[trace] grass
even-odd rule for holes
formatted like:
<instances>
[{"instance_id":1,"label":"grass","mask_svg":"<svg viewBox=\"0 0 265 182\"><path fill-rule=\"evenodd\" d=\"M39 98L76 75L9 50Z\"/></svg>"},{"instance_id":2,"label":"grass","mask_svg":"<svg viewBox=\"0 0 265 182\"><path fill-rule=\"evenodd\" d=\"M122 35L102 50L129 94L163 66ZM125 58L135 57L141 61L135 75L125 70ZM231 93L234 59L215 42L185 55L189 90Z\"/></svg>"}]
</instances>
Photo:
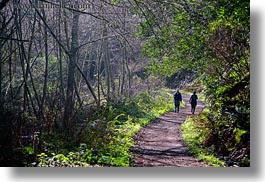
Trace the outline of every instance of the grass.
<instances>
[{"instance_id":1,"label":"grass","mask_svg":"<svg viewBox=\"0 0 265 182\"><path fill-rule=\"evenodd\" d=\"M109 147L116 150L118 154L126 155L126 159L123 162L118 164L118 166L130 166L130 160L131 156L130 152L130 148L134 145L133 140L133 136L144 126L150 123L163 114L168 112L173 109L173 98L171 94L166 90L163 89L158 91L146 92L141 93L134 97L132 101L129 101L135 103L124 108L123 106L117 110L121 111L127 118L124 124L120 126L120 128L115 131L115 135L120 136L120 137L117 141L112 143ZM112 159L115 161L115 157ZM122 143L119 141L123 141Z\"/></svg>"},{"instance_id":2,"label":"grass","mask_svg":"<svg viewBox=\"0 0 265 182\"><path fill-rule=\"evenodd\" d=\"M57 147L61 150L56 152L52 149L38 155L39 162L38 166L48 167L49 166L66 166L70 167L85 166L130 166L131 155L130 150L134 144L133 137L142 127L150 123L163 114L173 110L173 101L172 90L165 90L140 93L132 99L116 104L103 107L91 118L87 122L89 126L83 134L81 143L79 147L77 145L75 150L69 148L61 147ZM207 131L202 127L203 123L193 118L188 118L181 128L184 139L193 154L202 160L213 166L225 166L223 162L218 160L215 156L201 146ZM185 103L181 102L181 107L185 107ZM54 143L49 143L49 146L53 145L59 146ZM60 141L62 142L61 146L64 146L65 141Z\"/></svg>"},{"instance_id":3,"label":"grass","mask_svg":"<svg viewBox=\"0 0 265 182\"><path fill-rule=\"evenodd\" d=\"M193 155L197 157L201 160L212 166L217 167L225 167L225 162L224 162L220 160L208 149L204 147L203 148L203 143L206 138L209 131L208 130L206 126L206 124L207 120L205 116L207 115L208 110L204 109L201 114L197 117L187 117L186 121L181 125L182 135L185 142ZM203 93L196 93L198 96L199 100L204 101L205 101L206 97ZM188 90L183 90L182 92L183 94L192 95L192 92Z\"/></svg>"},{"instance_id":4,"label":"grass","mask_svg":"<svg viewBox=\"0 0 265 182\"><path fill-rule=\"evenodd\" d=\"M75 150L63 147L66 142L62 140L54 142L47 142L49 146L57 146L56 148L52 147L38 155L38 159L37 166L49 167L50 166L64 166L75 167L79 165L82 166L98 165L103 166L130 166L131 155L130 150L133 145L133 136L144 126L150 123L161 115L173 109L173 97L168 90L161 89L157 91L144 92L137 95L132 99L103 106L94 114L94 116L87 119L88 126L80 138L81 142L80 146L75 146ZM55 144L61 142L60 146Z\"/></svg>"},{"instance_id":5,"label":"grass","mask_svg":"<svg viewBox=\"0 0 265 182\"><path fill-rule=\"evenodd\" d=\"M193 155L197 157L201 160L212 166L217 167L225 167L225 163L214 156L214 154L205 148L202 145L207 133L207 128L204 127L204 123L196 118L194 118L188 117L185 122L181 125L182 135L184 139L185 142Z\"/></svg>"}]
</instances>

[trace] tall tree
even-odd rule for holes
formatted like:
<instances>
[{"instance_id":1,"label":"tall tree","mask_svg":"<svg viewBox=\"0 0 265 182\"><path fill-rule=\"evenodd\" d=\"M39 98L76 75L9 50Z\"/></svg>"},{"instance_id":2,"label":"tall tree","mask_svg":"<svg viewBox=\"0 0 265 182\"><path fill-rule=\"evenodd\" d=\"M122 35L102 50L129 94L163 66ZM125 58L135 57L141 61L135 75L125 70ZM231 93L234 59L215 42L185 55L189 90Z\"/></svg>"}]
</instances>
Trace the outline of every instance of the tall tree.
<instances>
[{"instance_id":1,"label":"tall tree","mask_svg":"<svg viewBox=\"0 0 265 182\"><path fill-rule=\"evenodd\" d=\"M78 34L79 28L78 24L79 20L79 13L75 11L73 12L72 27L71 46L70 48L69 57L68 72L67 87L66 102L64 114L64 122L65 128L69 130L72 126L72 119L74 107L74 95L75 75L75 69L77 61L78 43ZM76 5L78 5L77 3L76 1Z\"/></svg>"}]
</instances>

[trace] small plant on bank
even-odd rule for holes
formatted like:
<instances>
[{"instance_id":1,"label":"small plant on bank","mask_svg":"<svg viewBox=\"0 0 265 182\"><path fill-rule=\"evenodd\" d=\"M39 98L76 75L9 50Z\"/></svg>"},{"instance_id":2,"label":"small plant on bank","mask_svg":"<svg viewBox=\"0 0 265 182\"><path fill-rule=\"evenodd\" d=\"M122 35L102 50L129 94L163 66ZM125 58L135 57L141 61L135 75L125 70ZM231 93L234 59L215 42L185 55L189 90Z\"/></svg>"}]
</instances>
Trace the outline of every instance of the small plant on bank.
<instances>
[{"instance_id":1,"label":"small plant on bank","mask_svg":"<svg viewBox=\"0 0 265 182\"><path fill-rule=\"evenodd\" d=\"M203 110L201 116L197 117L199 118L193 117L188 117L185 122L181 125L182 135L184 139L185 142L189 148L193 155L197 156L200 160L207 162L209 165L217 167L222 167L226 166L225 162L222 161L217 158L212 151L203 147L203 143L205 140L209 131L208 130L204 121L205 114L209 111L205 110Z\"/></svg>"}]
</instances>

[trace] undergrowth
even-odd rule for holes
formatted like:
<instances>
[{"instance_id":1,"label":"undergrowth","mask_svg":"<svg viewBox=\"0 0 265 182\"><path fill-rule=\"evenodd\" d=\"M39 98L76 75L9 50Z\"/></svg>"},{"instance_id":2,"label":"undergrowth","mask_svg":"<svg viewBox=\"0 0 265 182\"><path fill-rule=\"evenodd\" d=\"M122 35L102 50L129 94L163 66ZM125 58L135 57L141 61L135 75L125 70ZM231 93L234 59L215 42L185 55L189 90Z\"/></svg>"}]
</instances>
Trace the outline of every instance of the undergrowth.
<instances>
[{"instance_id":1,"label":"undergrowth","mask_svg":"<svg viewBox=\"0 0 265 182\"><path fill-rule=\"evenodd\" d=\"M201 160L206 162L207 163L212 166L219 167L224 167L226 166L225 162L222 161L217 158L212 151L208 148L203 147L203 143L206 139L208 135L209 131L207 128L206 124L207 122L206 117L207 113L207 109L204 109L199 117L188 117L185 122L181 125L182 136L183 136L185 142L193 155L197 157Z\"/></svg>"},{"instance_id":2,"label":"undergrowth","mask_svg":"<svg viewBox=\"0 0 265 182\"><path fill-rule=\"evenodd\" d=\"M78 135L74 138L68 139L66 142L66 138L62 137L57 134L50 134L42 135L42 139L46 141L42 143L44 150L37 155L37 161L31 164L31 166L40 166L44 167L57 166L73 167L82 166L130 166L130 149L133 145L133 141L132 137L138 132L140 128L151 122L159 116L173 109L173 104L172 95L166 90L158 90L160 91L145 92L138 94L133 99L122 100L114 102L109 102L95 111L92 116L88 117L83 124L84 125Z\"/></svg>"}]
</instances>

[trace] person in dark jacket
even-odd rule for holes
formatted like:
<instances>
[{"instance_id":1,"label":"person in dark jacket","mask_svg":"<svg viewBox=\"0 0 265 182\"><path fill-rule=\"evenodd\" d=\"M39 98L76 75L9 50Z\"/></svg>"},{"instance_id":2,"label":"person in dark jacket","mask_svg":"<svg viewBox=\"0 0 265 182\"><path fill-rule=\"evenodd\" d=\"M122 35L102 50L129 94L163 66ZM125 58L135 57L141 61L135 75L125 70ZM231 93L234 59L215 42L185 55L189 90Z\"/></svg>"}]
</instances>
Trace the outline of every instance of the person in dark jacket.
<instances>
[{"instance_id":1,"label":"person in dark jacket","mask_svg":"<svg viewBox=\"0 0 265 182\"><path fill-rule=\"evenodd\" d=\"M174 108L174 112L177 112L178 114L179 110L180 103L182 100L182 96L180 92L179 93L179 89L178 88L174 94L174 103L175 107Z\"/></svg>"},{"instance_id":2,"label":"person in dark jacket","mask_svg":"<svg viewBox=\"0 0 265 182\"><path fill-rule=\"evenodd\" d=\"M196 95L196 91L194 91L189 100L189 102L191 105L191 111L193 115L195 112L195 110L197 103L198 96Z\"/></svg>"}]
</instances>

